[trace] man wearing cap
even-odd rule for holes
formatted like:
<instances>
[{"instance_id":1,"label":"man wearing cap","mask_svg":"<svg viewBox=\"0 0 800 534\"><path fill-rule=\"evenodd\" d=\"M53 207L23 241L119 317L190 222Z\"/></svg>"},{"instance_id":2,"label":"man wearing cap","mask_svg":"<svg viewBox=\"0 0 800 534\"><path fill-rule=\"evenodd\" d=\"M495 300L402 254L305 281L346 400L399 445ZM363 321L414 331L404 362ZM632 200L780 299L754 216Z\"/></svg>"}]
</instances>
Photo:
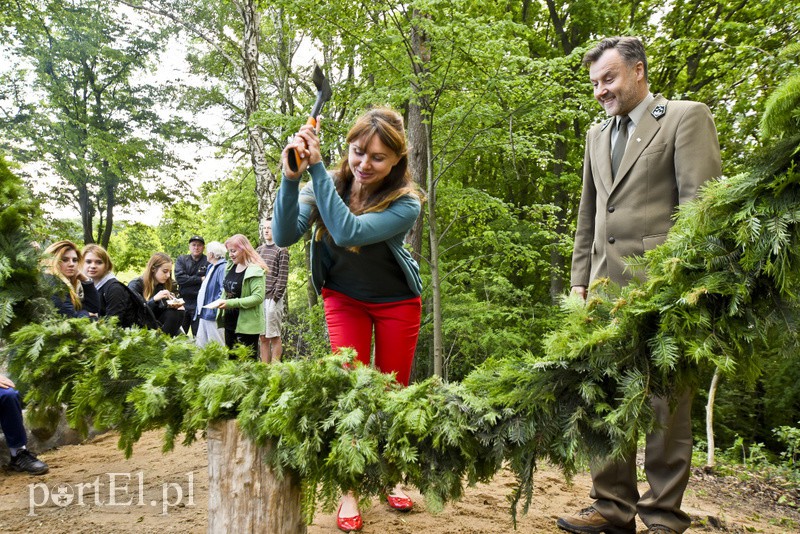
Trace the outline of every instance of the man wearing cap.
<instances>
[{"instance_id":1,"label":"man wearing cap","mask_svg":"<svg viewBox=\"0 0 800 534\"><path fill-rule=\"evenodd\" d=\"M205 276L208 265L207 258L204 253L205 243L203 237L194 234L189 240L189 253L178 257L175 266L175 279L179 287L180 296L184 301L185 313L182 327L184 332L188 334L190 326L194 336L197 332L197 321L193 320L195 314L199 289Z\"/></svg>"}]
</instances>

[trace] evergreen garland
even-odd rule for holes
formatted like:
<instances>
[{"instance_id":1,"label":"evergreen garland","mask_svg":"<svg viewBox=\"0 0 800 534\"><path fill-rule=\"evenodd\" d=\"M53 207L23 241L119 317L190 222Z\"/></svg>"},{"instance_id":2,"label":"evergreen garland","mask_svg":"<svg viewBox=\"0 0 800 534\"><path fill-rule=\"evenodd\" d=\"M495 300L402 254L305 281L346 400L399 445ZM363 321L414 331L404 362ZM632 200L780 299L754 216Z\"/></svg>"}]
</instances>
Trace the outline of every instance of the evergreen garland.
<instances>
[{"instance_id":1,"label":"evergreen garland","mask_svg":"<svg viewBox=\"0 0 800 534\"><path fill-rule=\"evenodd\" d=\"M33 219L40 216L40 210L20 179L10 171L4 159L0 155L0 339L29 320L42 320L50 310L49 300L40 280L38 265L39 254L35 246L30 226Z\"/></svg>"},{"instance_id":2,"label":"evergreen garland","mask_svg":"<svg viewBox=\"0 0 800 534\"><path fill-rule=\"evenodd\" d=\"M510 466L520 484L511 497L513 515L520 499L530 504L536 462L546 458L570 475L585 458L630 454L640 433L653 430L653 415L648 399L653 394L669 396L693 387L701 367L718 366L724 373L755 379L764 354L795 356L797 349L797 300L800 278L800 174L797 169L800 141L797 121L770 121L771 106L765 121L785 127L764 158L755 161L749 173L709 183L699 200L682 208L666 243L636 261L648 272L648 281L619 288L602 279L592 286L587 304L575 296L563 300L561 326L546 338L543 352L490 360L460 384L445 384L435 378L401 389L392 378L353 362L352 352L268 365L244 360L230 361L226 350L214 343L200 350L187 341L144 330L119 330L115 322L70 320L27 325L13 334L7 351L11 370L35 412L67 404L70 424L85 432L88 419L97 425L116 428L127 456L145 429L166 427L166 449L181 435L188 444L214 420L236 417L245 435L267 448L267 461L279 471L292 470L302 481L304 513L309 521L319 500L330 508L342 492L354 490L367 500L403 479L420 488L432 510L462 495L464 483L488 480L504 465Z\"/></svg>"}]
</instances>

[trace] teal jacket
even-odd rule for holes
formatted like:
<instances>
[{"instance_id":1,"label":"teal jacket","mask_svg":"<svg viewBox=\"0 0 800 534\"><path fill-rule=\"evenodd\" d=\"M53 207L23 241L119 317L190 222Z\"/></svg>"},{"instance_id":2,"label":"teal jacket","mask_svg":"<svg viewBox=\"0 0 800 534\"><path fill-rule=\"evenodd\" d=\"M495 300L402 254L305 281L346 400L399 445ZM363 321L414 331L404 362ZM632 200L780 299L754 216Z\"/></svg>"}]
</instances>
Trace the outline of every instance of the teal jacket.
<instances>
[{"instance_id":1,"label":"teal jacket","mask_svg":"<svg viewBox=\"0 0 800 534\"><path fill-rule=\"evenodd\" d=\"M308 167L312 180L300 192L298 180L292 180L284 176L279 189L275 205L272 230L275 243L281 247L286 247L299 240L308 229L310 216L315 205L333 241L340 247L362 246L385 241L402 270L413 295L421 295L422 285L418 264L403 246L404 237L413 226L421 210L420 202L416 198L407 195L396 200L383 211L354 215L337 192L332 178L321 162ZM311 252L312 283L317 293L321 292L330 264L321 242L312 239Z\"/></svg>"},{"instance_id":2,"label":"teal jacket","mask_svg":"<svg viewBox=\"0 0 800 534\"><path fill-rule=\"evenodd\" d=\"M265 297L265 272L259 265L251 264L246 268L242 286L241 298L226 299L226 308L239 308L239 315L236 326L235 332L243 334L265 334L265 319L263 302ZM226 274L236 265L230 261L226 269Z\"/></svg>"}]
</instances>

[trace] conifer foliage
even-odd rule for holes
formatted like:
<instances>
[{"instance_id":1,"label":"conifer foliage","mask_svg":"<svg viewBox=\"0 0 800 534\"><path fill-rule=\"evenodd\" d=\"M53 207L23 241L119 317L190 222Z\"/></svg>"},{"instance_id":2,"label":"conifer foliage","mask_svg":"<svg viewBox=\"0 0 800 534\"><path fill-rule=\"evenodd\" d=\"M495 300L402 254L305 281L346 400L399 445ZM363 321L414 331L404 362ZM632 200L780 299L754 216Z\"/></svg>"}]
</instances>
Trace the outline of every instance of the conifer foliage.
<instances>
[{"instance_id":1,"label":"conifer foliage","mask_svg":"<svg viewBox=\"0 0 800 534\"><path fill-rule=\"evenodd\" d=\"M144 429L166 427L166 448L180 435L189 443L215 419L236 417L245 434L268 449L268 461L280 470L294 470L303 482L303 507L309 521L319 500L331 506L342 491L354 490L367 499L402 479L420 488L432 509L461 496L464 484L490 479L504 464L511 467L520 483L511 500L530 502L536 461L548 459L570 475L586 457L627 454L635 447L637 435L654 429L649 395L675 395L691 387L703 366L719 367L724 373L755 378L765 354L795 357L797 349L797 295L800 288L800 131L797 120L773 120L765 118L773 127L769 149L754 161L751 172L710 183L697 201L682 209L666 243L636 262L649 273L647 281L620 288L601 280L592 287L587 304L572 296L564 300L560 327L547 337L544 353L491 359L460 384L444 384L435 377L402 389L392 378L357 364L349 353L265 365L243 359L229 360L225 349L213 343L200 350L185 340L173 340L153 331L117 329L114 323L71 320L28 325L13 334L7 351L11 371L35 411L66 403L71 424L85 431L87 421L120 431L120 445L128 455ZM785 90L768 110L797 109L798 92Z\"/></svg>"},{"instance_id":2,"label":"conifer foliage","mask_svg":"<svg viewBox=\"0 0 800 534\"><path fill-rule=\"evenodd\" d=\"M33 219L40 215L39 208L24 186L21 179L12 173L4 160L0 156L0 338L26 322L43 318L48 311L49 301L43 297L44 292L39 275L38 262L39 254L33 242L31 226Z\"/></svg>"}]
</instances>

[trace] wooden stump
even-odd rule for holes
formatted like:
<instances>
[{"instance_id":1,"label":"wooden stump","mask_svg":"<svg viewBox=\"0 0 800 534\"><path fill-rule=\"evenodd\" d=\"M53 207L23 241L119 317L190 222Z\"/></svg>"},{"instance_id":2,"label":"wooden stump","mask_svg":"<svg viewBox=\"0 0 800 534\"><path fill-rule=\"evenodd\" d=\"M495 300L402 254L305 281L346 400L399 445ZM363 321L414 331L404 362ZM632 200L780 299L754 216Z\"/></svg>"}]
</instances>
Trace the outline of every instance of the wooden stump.
<instances>
[{"instance_id":1,"label":"wooden stump","mask_svg":"<svg viewBox=\"0 0 800 534\"><path fill-rule=\"evenodd\" d=\"M241 433L235 420L226 420L210 424L207 431L208 445L209 490L208 497L208 534L229 533L290 534L305 534L307 529L302 516L300 502L300 482L295 474L286 474L280 480L264 461L265 449L257 446Z\"/></svg>"}]
</instances>

